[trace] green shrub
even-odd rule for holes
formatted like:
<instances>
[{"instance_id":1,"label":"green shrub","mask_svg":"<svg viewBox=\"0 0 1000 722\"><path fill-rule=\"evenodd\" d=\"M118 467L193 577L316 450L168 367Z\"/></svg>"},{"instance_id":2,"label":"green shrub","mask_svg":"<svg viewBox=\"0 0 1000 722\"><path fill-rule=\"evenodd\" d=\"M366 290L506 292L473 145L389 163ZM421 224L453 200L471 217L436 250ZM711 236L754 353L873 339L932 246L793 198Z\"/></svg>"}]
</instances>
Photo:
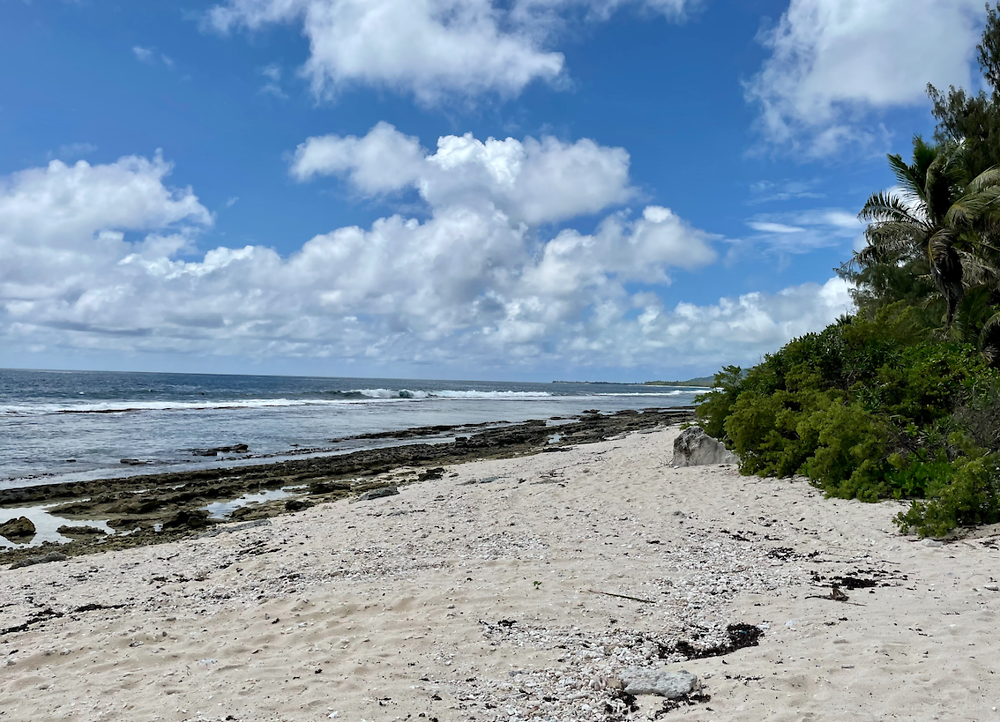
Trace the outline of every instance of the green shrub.
<instances>
[{"instance_id":1,"label":"green shrub","mask_svg":"<svg viewBox=\"0 0 1000 722\"><path fill-rule=\"evenodd\" d=\"M912 498L921 498L927 495L928 489L933 489L944 480L950 479L953 472L952 464L943 453L929 461L921 459L916 454L911 454L905 459L900 453L894 453L888 459L887 481L892 491L892 496L897 499Z\"/></svg>"},{"instance_id":2,"label":"green shrub","mask_svg":"<svg viewBox=\"0 0 1000 722\"><path fill-rule=\"evenodd\" d=\"M1000 454L993 453L981 457L953 462L951 474L934 479L934 488L929 490L928 496L934 497L926 501L914 501L908 511L897 515L896 523L904 534L912 529L922 536L940 536L959 526L994 523L1000 521Z\"/></svg>"},{"instance_id":3,"label":"green shrub","mask_svg":"<svg viewBox=\"0 0 1000 722\"><path fill-rule=\"evenodd\" d=\"M725 440L724 424L737 398L743 390L744 373L739 366L726 366L714 376L714 389L706 394L697 396L695 400L699 422L707 434L719 440Z\"/></svg>"},{"instance_id":4,"label":"green shrub","mask_svg":"<svg viewBox=\"0 0 1000 722\"><path fill-rule=\"evenodd\" d=\"M804 399L786 391L777 391L768 397L746 392L740 395L725 423L725 430L734 450L740 458L740 471L745 474L787 476L797 473L814 449L799 437L796 431L802 412L801 403Z\"/></svg>"},{"instance_id":5,"label":"green shrub","mask_svg":"<svg viewBox=\"0 0 1000 722\"><path fill-rule=\"evenodd\" d=\"M977 351L970 345L947 343L922 343L904 350L896 364L886 365L879 369L877 381L882 409L888 415L905 419L919 426L927 425L951 413L964 397L969 381L986 370L982 360Z\"/></svg>"},{"instance_id":6,"label":"green shrub","mask_svg":"<svg viewBox=\"0 0 1000 722\"><path fill-rule=\"evenodd\" d=\"M799 429L800 436L816 437L815 451L803 464L803 471L811 481L831 495L846 498L857 498L863 501L875 501L890 494L886 479L886 458L887 434L882 422L873 416L859 404L844 404L837 401L811 414L801 422Z\"/></svg>"},{"instance_id":7,"label":"green shrub","mask_svg":"<svg viewBox=\"0 0 1000 722\"><path fill-rule=\"evenodd\" d=\"M997 519L1000 440L1000 374L990 368L974 345L933 338L926 325L926 316L901 304L890 304L873 313L843 318L820 333L797 338L746 372L731 366L716 375L716 389L697 399L700 423L711 436L721 439L739 455L741 473L780 476L803 474L829 495L871 501L887 498L915 500L909 511L896 518L901 529L936 534L958 525Z\"/></svg>"}]
</instances>

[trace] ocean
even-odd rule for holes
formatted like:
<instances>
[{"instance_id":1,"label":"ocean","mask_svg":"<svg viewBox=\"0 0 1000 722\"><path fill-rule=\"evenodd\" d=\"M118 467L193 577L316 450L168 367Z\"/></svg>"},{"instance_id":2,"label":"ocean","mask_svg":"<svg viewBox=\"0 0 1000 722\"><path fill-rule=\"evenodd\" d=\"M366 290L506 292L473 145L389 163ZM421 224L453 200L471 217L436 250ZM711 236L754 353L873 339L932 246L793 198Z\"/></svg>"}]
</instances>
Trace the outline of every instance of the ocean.
<instances>
[{"instance_id":1,"label":"ocean","mask_svg":"<svg viewBox=\"0 0 1000 722\"><path fill-rule=\"evenodd\" d=\"M88 480L180 470L223 464L260 463L261 458L278 460L308 453L337 453L394 442L343 439L354 435L398 431L415 427L570 417L592 408L609 414L620 410L689 405L700 390L605 383L528 383L154 373L0 370L0 489L46 483ZM197 456L194 451L238 445L246 444L250 454L223 452L214 457ZM137 465L122 464L121 459L136 459Z\"/></svg>"}]
</instances>

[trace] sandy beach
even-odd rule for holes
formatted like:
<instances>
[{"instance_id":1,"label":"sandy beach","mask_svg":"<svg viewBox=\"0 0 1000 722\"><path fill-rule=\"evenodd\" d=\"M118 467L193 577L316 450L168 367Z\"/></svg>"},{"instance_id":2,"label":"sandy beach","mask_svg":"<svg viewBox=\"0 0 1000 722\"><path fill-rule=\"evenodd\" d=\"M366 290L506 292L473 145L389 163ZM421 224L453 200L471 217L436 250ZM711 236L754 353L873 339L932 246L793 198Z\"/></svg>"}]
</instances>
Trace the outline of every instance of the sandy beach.
<instances>
[{"instance_id":1,"label":"sandy beach","mask_svg":"<svg viewBox=\"0 0 1000 722\"><path fill-rule=\"evenodd\" d=\"M569 451L448 466L443 478L401 486L399 495L357 502L344 499L256 523L215 527L203 538L85 556L0 573L0 720L438 720L601 720L681 718L695 720L996 720L1000 703L1000 641L994 632L1000 596L997 541L988 535L945 544L899 536L891 520L902 504L872 504L826 499L803 481L741 477L733 466L671 468L674 428L572 447ZM632 700L618 690L620 674L629 667L664 667L698 674L701 695L679 706L643 694ZM726 627L737 623L762 628L759 643L721 656L686 658L727 641ZM835 581L847 600L829 599Z\"/></svg>"}]
</instances>

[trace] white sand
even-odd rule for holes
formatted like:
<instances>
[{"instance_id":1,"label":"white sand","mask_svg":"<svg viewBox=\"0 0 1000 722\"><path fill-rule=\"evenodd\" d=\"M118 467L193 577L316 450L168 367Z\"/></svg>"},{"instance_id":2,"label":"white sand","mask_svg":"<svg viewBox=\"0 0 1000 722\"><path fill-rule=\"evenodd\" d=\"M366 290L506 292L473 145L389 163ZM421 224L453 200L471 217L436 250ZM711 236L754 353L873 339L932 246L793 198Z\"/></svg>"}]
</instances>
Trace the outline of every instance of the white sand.
<instances>
[{"instance_id":1,"label":"white sand","mask_svg":"<svg viewBox=\"0 0 1000 722\"><path fill-rule=\"evenodd\" d=\"M991 538L933 547L897 535L890 519L902 506L826 500L803 482L740 477L732 467L669 468L674 429L520 459L473 463L449 469L457 475L404 487L400 495L361 503L336 502L274 519L271 525L195 540L0 572L0 629L20 624L47 607L62 613L92 603L125 607L70 613L0 637L0 720L379 720L651 719L664 701L642 696L639 711L618 713L607 686L625 666L658 663L658 650L684 638L702 646L721 639L727 623L769 624L760 644L722 657L669 663L700 675L710 701L664 713L660 719L729 720L987 720L1000 718L1000 646L995 623L1000 593L984 588L1000 575ZM864 570L885 570L884 587L849 591L849 603L813 598L830 592L813 574L866 576ZM629 595L651 604L594 592Z\"/></svg>"}]
</instances>

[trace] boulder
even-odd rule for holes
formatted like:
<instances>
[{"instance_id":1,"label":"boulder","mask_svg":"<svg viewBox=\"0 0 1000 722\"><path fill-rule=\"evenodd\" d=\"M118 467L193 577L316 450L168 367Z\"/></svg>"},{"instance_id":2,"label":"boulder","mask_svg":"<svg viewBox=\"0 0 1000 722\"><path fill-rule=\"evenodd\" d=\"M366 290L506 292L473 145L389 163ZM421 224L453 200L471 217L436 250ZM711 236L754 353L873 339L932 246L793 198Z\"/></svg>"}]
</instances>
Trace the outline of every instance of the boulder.
<instances>
[{"instance_id":1,"label":"boulder","mask_svg":"<svg viewBox=\"0 0 1000 722\"><path fill-rule=\"evenodd\" d=\"M304 499L296 499L298 498L286 500L284 506L286 511L293 512L308 509L314 505L309 501Z\"/></svg>"},{"instance_id":2,"label":"boulder","mask_svg":"<svg viewBox=\"0 0 1000 722\"><path fill-rule=\"evenodd\" d=\"M358 501L367 501L375 499L399 494L398 488L394 485L373 489L362 494L358 497Z\"/></svg>"},{"instance_id":3,"label":"boulder","mask_svg":"<svg viewBox=\"0 0 1000 722\"><path fill-rule=\"evenodd\" d=\"M693 425L681 432L674 442L673 467L682 467L715 464L727 464L738 463L738 457L727 449L721 442L706 434L702 428Z\"/></svg>"},{"instance_id":4,"label":"boulder","mask_svg":"<svg viewBox=\"0 0 1000 722\"><path fill-rule=\"evenodd\" d=\"M163 522L163 529L167 529L184 528L197 529L205 527L211 524L208 510L181 510L171 518Z\"/></svg>"},{"instance_id":5,"label":"boulder","mask_svg":"<svg viewBox=\"0 0 1000 722\"><path fill-rule=\"evenodd\" d=\"M633 695L657 695L671 699L679 698L693 691L698 683L697 676L684 670L669 672L661 668L645 668L633 667L625 670L620 676L622 681L625 685L625 693Z\"/></svg>"},{"instance_id":6,"label":"boulder","mask_svg":"<svg viewBox=\"0 0 1000 722\"><path fill-rule=\"evenodd\" d=\"M247 444L239 443L234 445L209 448L204 448L192 449L191 453L196 456L201 456L214 457L221 453L233 453L244 454L249 452L249 448Z\"/></svg>"},{"instance_id":7,"label":"boulder","mask_svg":"<svg viewBox=\"0 0 1000 722\"><path fill-rule=\"evenodd\" d=\"M31 520L24 516L19 517L0 524L0 535L12 541L28 539L34 536L36 532L35 526Z\"/></svg>"},{"instance_id":8,"label":"boulder","mask_svg":"<svg viewBox=\"0 0 1000 722\"><path fill-rule=\"evenodd\" d=\"M57 530L59 534L70 536L91 536L104 535L107 533L102 529L97 527L85 525L61 525Z\"/></svg>"},{"instance_id":9,"label":"boulder","mask_svg":"<svg viewBox=\"0 0 1000 722\"><path fill-rule=\"evenodd\" d=\"M50 552L43 555L32 556L17 561L10 565L10 569L15 569L39 564L63 561L69 559L66 555L59 552Z\"/></svg>"},{"instance_id":10,"label":"boulder","mask_svg":"<svg viewBox=\"0 0 1000 722\"><path fill-rule=\"evenodd\" d=\"M350 481L317 481L309 484L309 492L312 494L322 494L341 491L347 491L351 490L352 485Z\"/></svg>"}]
</instances>

